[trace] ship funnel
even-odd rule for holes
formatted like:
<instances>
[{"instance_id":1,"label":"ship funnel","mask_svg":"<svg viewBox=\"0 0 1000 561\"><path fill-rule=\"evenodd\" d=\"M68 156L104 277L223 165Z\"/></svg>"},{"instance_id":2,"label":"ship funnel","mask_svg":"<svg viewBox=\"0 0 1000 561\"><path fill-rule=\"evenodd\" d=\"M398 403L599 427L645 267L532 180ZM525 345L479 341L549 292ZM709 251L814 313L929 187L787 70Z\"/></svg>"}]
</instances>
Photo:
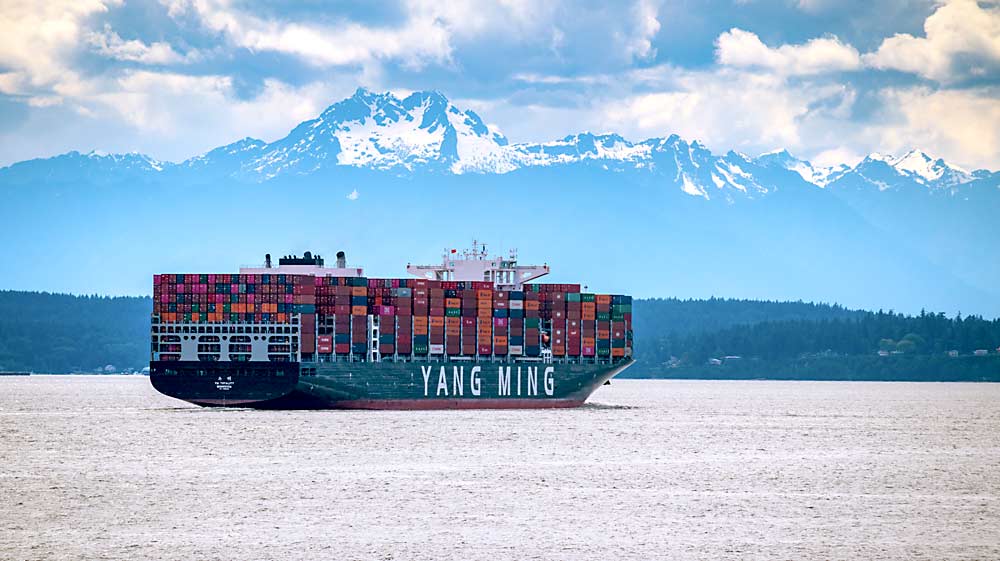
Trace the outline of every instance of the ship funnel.
<instances>
[{"instance_id":1,"label":"ship funnel","mask_svg":"<svg viewBox=\"0 0 1000 561\"><path fill-rule=\"evenodd\" d=\"M265 268L269 268L268 269L272 268L271 256L269 253L265 255Z\"/></svg>"},{"instance_id":2,"label":"ship funnel","mask_svg":"<svg viewBox=\"0 0 1000 561\"><path fill-rule=\"evenodd\" d=\"M342 268L340 269L346 268L346 256L344 251L338 251L336 255L336 264L337 268Z\"/></svg>"}]
</instances>

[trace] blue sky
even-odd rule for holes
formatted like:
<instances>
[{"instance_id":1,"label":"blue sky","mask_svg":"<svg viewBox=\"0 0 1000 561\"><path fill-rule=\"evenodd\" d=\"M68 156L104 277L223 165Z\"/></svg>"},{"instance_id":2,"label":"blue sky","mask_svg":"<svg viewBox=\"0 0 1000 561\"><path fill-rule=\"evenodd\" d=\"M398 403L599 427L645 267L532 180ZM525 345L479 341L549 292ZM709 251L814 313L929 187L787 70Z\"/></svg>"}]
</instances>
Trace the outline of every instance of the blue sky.
<instances>
[{"instance_id":1,"label":"blue sky","mask_svg":"<svg viewBox=\"0 0 1000 561\"><path fill-rule=\"evenodd\" d=\"M947 1L768 0L589 2L489 0L348 2L268 2L204 0L45 0L2 2L0 13L0 165L74 150L139 151L174 162L248 135L271 141L361 86L400 93L428 88L441 91L460 106L472 108L514 142L546 140L582 131L617 132L635 140L674 133L700 140L717 152L734 149L753 154L781 147L822 164L854 161L871 151L897 153L916 147L968 168L1000 169L1000 6L997 2Z\"/></svg>"}]
</instances>

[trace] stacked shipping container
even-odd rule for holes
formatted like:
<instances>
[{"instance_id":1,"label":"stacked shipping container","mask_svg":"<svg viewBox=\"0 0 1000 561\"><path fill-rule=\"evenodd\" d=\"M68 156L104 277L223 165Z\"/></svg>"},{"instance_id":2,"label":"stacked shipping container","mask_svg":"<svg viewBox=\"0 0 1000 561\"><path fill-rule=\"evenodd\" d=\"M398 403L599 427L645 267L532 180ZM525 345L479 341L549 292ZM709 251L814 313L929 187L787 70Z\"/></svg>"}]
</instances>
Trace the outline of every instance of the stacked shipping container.
<instances>
[{"instance_id":1,"label":"stacked shipping container","mask_svg":"<svg viewBox=\"0 0 1000 561\"><path fill-rule=\"evenodd\" d=\"M492 282L470 282L274 274L191 274L154 276L154 312L163 322L222 323L290 323L296 313L301 319L301 351L303 355L339 356L363 356L375 351L382 357L470 356L491 357L541 357L543 348L550 348L554 357L613 359L632 355L631 300L629 296L582 293L576 284L531 284L520 290L497 290Z\"/></svg>"}]
</instances>

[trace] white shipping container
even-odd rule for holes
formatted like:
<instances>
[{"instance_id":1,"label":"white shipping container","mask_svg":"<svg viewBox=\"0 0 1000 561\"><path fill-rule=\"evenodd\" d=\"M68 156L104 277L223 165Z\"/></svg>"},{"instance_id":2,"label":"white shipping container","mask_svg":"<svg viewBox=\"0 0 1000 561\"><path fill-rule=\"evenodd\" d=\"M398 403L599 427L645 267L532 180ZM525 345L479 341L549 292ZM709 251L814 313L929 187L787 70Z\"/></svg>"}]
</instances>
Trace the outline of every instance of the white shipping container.
<instances>
[{"instance_id":1,"label":"white shipping container","mask_svg":"<svg viewBox=\"0 0 1000 561\"><path fill-rule=\"evenodd\" d=\"M440 344L430 344L429 347L430 354L444 354L444 345Z\"/></svg>"},{"instance_id":2,"label":"white shipping container","mask_svg":"<svg viewBox=\"0 0 1000 561\"><path fill-rule=\"evenodd\" d=\"M523 309L523 301L521 300L510 300L509 303L509 309Z\"/></svg>"},{"instance_id":3,"label":"white shipping container","mask_svg":"<svg viewBox=\"0 0 1000 561\"><path fill-rule=\"evenodd\" d=\"M519 345L515 346L508 346L509 354L514 355L522 355L523 353L523 347Z\"/></svg>"}]
</instances>

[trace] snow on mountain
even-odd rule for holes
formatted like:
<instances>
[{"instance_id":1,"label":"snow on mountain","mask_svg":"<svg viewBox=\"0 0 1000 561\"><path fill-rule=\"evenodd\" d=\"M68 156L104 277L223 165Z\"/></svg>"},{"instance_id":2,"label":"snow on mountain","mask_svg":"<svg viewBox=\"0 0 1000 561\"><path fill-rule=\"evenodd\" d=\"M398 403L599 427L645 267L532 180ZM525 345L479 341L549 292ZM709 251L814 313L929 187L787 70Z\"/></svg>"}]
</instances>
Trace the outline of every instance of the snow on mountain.
<instances>
[{"instance_id":1,"label":"snow on mountain","mask_svg":"<svg viewBox=\"0 0 1000 561\"><path fill-rule=\"evenodd\" d=\"M878 153L871 153L847 173L838 178L837 185L862 188L866 185L874 187L881 191L896 190L903 188L918 188L931 191L952 191L956 187L982 179L990 177L992 173L983 171L970 173L941 159L935 159L918 150L912 150L901 156L896 156Z\"/></svg>"},{"instance_id":2,"label":"snow on mountain","mask_svg":"<svg viewBox=\"0 0 1000 561\"><path fill-rule=\"evenodd\" d=\"M249 137L245 138L225 146L219 147L199 156L187 160L181 165L195 169L216 166L222 166L229 162L229 167L234 166L238 169L242 164L244 159L250 155L258 153L267 143L261 140Z\"/></svg>"},{"instance_id":3,"label":"snow on mountain","mask_svg":"<svg viewBox=\"0 0 1000 561\"><path fill-rule=\"evenodd\" d=\"M796 173L804 180L820 187L824 187L852 169L844 164L828 167L816 167L806 160L802 160L791 155L785 148L762 154L756 158L755 162L766 167L779 167Z\"/></svg>"},{"instance_id":4,"label":"snow on mountain","mask_svg":"<svg viewBox=\"0 0 1000 561\"><path fill-rule=\"evenodd\" d=\"M79 158L85 158L104 167L125 169L132 171L153 171L158 172L175 165L169 162L162 162L147 155L136 152L131 152L119 154L108 154L97 151L92 151L86 154L81 154L77 152L71 152L63 156L75 156Z\"/></svg>"},{"instance_id":5,"label":"snow on mountain","mask_svg":"<svg viewBox=\"0 0 1000 561\"><path fill-rule=\"evenodd\" d=\"M956 166L950 165L940 158L935 160L920 150L913 150L898 158L892 158L887 162L899 173L910 177L918 182L935 187L948 187L968 182L975 179L970 173Z\"/></svg>"}]
</instances>

